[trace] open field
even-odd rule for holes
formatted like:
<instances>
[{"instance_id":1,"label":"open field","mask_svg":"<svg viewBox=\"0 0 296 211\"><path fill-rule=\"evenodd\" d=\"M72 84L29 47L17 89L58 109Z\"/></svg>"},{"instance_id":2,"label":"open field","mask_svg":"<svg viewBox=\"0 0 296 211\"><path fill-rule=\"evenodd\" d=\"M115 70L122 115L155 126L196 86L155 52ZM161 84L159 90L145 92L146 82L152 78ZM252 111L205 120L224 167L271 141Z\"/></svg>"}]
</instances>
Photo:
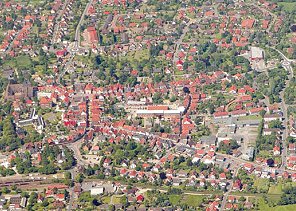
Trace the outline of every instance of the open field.
<instances>
[{"instance_id":1,"label":"open field","mask_svg":"<svg viewBox=\"0 0 296 211\"><path fill-rule=\"evenodd\" d=\"M174 205L182 204L194 207L196 207L200 206L204 198L203 196L195 195L178 195L172 194L174 195L169 195L169 200L173 206Z\"/></svg>"},{"instance_id":2,"label":"open field","mask_svg":"<svg viewBox=\"0 0 296 211\"><path fill-rule=\"evenodd\" d=\"M149 50L147 49L143 49L145 50L141 50L133 51L129 52L126 57L129 61L135 60L139 61L148 60L149 58Z\"/></svg>"},{"instance_id":3,"label":"open field","mask_svg":"<svg viewBox=\"0 0 296 211\"><path fill-rule=\"evenodd\" d=\"M259 116L255 115L249 115L247 116L242 116L237 119L242 120L262 120L262 117L258 115Z\"/></svg>"},{"instance_id":4,"label":"open field","mask_svg":"<svg viewBox=\"0 0 296 211\"><path fill-rule=\"evenodd\" d=\"M296 2L278 2L278 5L283 6L283 9L287 11L291 12L296 10Z\"/></svg>"},{"instance_id":5,"label":"open field","mask_svg":"<svg viewBox=\"0 0 296 211\"><path fill-rule=\"evenodd\" d=\"M268 179L265 179L259 178L254 181L254 186L258 189L262 191L268 191L269 189L269 184Z\"/></svg>"},{"instance_id":6,"label":"open field","mask_svg":"<svg viewBox=\"0 0 296 211\"><path fill-rule=\"evenodd\" d=\"M260 199L259 206L259 210L262 211L294 211L296 210L296 206L295 204L293 205L287 205L281 206L269 207L266 203L265 204L263 200L261 201Z\"/></svg>"},{"instance_id":7,"label":"open field","mask_svg":"<svg viewBox=\"0 0 296 211\"><path fill-rule=\"evenodd\" d=\"M183 202L181 203L188 204L186 205L196 207L200 206L204 198L203 196L195 195L185 195L183 199Z\"/></svg>"},{"instance_id":8,"label":"open field","mask_svg":"<svg viewBox=\"0 0 296 211\"><path fill-rule=\"evenodd\" d=\"M181 196L179 195L170 195L169 197L169 201L170 201L172 205L176 205L180 204L181 198Z\"/></svg>"},{"instance_id":9,"label":"open field","mask_svg":"<svg viewBox=\"0 0 296 211\"><path fill-rule=\"evenodd\" d=\"M282 194L284 189L288 188L289 187L295 187L296 185L296 183L294 182L286 182L280 181L275 185L271 185L269 189L268 194Z\"/></svg>"}]
</instances>

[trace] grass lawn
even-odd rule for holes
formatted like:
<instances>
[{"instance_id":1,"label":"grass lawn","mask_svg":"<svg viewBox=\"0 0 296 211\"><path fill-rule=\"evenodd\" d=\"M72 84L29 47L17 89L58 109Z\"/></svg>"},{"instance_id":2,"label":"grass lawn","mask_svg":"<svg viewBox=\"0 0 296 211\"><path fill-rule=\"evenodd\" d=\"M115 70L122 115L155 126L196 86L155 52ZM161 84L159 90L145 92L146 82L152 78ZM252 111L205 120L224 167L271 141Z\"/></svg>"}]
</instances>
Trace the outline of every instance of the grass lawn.
<instances>
[{"instance_id":1,"label":"grass lawn","mask_svg":"<svg viewBox=\"0 0 296 211\"><path fill-rule=\"evenodd\" d=\"M287 205L281 206L269 207L268 204L267 204L262 200L264 199L260 199L259 202L259 210L262 211L294 211L296 210L296 206L295 204L293 205Z\"/></svg>"},{"instance_id":2,"label":"grass lawn","mask_svg":"<svg viewBox=\"0 0 296 211\"><path fill-rule=\"evenodd\" d=\"M269 180L267 179L261 178L259 178L254 181L254 186L258 188L257 189L264 191L268 191L269 189Z\"/></svg>"},{"instance_id":3,"label":"grass lawn","mask_svg":"<svg viewBox=\"0 0 296 211\"><path fill-rule=\"evenodd\" d=\"M279 180L281 181L277 182L279 183L275 185L271 185L269 189L268 194L277 194L279 195L283 193L283 190L289 187L295 187L296 185L296 183L294 182L287 182Z\"/></svg>"},{"instance_id":4,"label":"grass lawn","mask_svg":"<svg viewBox=\"0 0 296 211\"><path fill-rule=\"evenodd\" d=\"M129 61L135 60L138 61L148 60L149 58L149 49L144 49L142 50L132 51L127 54L127 56L126 56Z\"/></svg>"},{"instance_id":5,"label":"grass lawn","mask_svg":"<svg viewBox=\"0 0 296 211\"><path fill-rule=\"evenodd\" d=\"M21 56L16 57L16 62L18 67L26 68L29 69L31 65L31 60L29 56L23 55Z\"/></svg>"},{"instance_id":6,"label":"grass lawn","mask_svg":"<svg viewBox=\"0 0 296 211\"><path fill-rule=\"evenodd\" d=\"M257 156L259 157L268 158L269 158L271 154L270 151L265 150L261 150L258 154Z\"/></svg>"},{"instance_id":7,"label":"grass lawn","mask_svg":"<svg viewBox=\"0 0 296 211\"><path fill-rule=\"evenodd\" d=\"M278 5L283 6L283 9L289 12L295 11L296 9L296 2L278 2Z\"/></svg>"},{"instance_id":8,"label":"grass lawn","mask_svg":"<svg viewBox=\"0 0 296 211\"><path fill-rule=\"evenodd\" d=\"M181 196L182 195L169 195L169 201L173 204L171 205L176 205L180 204Z\"/></svg>"},{"instance_id":9,"label":"grass lawn","mask_svg":"<svg viewBox=\"0 0 296 211\"><path fill-rule=\"evenodd\" d=\"M260 120L263 118L260 116L254 115L250 115L248 116L243 116L239 117L239 120L258 120L256 119Z\"/></svg>"},{"instance_id":10,"label":"grass lawn","mask_svg":"<svg viewBox=\"0 0 296 211\"><path fill-rule=\"evenodd\" d=\"M215 38L218 39L222 39L222 35L219 33L220 34L216 34Z\"/></svg>"},{"instance_id":11,"label":"grass lawn","mask_svg":"<svg viewBox=\"0 0 296 211\"><path fill-rule=\"evenodd\" d=\"M10 60L5 60L3 63L3 67L5 68L12 67L12 68L16 67L16 61L13 59L8 59Z\"/></svg>"},{"instance_id":12,"label":"grass lawn","mask_svg":"<svg viewBox=\"0 0 296 211\"><path fill-rule=\"evenodd\" d=\"M175 73L175 75L184 75L184 71L178 70L176 70Z\"/></svg>"},{"instance_id":13,"label":"grass lawn","mask_svg":"<svg viewBox=\"0 0 296 211\"><path fill-rule=\"evenodd\" d=\"M113 204L120 204L121 202L121 196L113 196L112 201Z\"/></svg>"},{"instance_id":14,"label":"grass lawn","mask_svg":"<svg viewBox=\"0 0 296 211\"><path fill-rule=\"evenodd\" d=\"M283 189L282 183L280 183L276 185L271 185L269 189L268 194L282 194L282 187Z\"/></svg>"},{"instance_id":15,"label":"grass lawn","mask_svg":"<svg viewBox=\"0 0 296 211\"><path fill-rule=\"evenodd\" d=\"M23 129L24 129L29 133L33 133L31 132L35 131L35 129L33 125L28 125L30 126L24 126Z\"/></svg>"},{"instance_id":16,"label":"grass lawn","mask_svg":"<svg viewBox=\"0 0 296 211\"><path fill-rule=\"evenodd\" d=\"M49 121L51 123L57 123L61 118L61 112L56 112L58 113L49 112L51 113L47 113L43 115L43 117L45 121Z\"/></svg>"},{"instance_id":17,"label":"grass lawn","mask_svg":"<svg viewBox=\"0 0 296 211\"><path fill-rule=\"evenodd\" d=\"M200 206L204 198L204 196L198 195L185 195L182 201L183 204L188 204L186 205L196 207Z\"/></svg>"},{"instance_id":18,"label":"grass lawn","mask_svg":"<svg viewBox=\"0 0 296 211\"><path fill-rule=\"evenodd\" d=\"M288 205L282 206L278 206L273 209L270 210L281 211L295 211L296 209L296 205L295 204L293 205Z\"/></svg>"},{"instance_id":19,"label":"grass lawn","mask_svg":"<svg viewBox=\"0 0 296 211\"><path fill-rule=\"evenodd\" d=\"M172 194L174 195L169 195L169 201L173 204L171 205L185 204L189 206L196 207L200 206L204 198L204 196L196 195L178 195Z\"/></svg>"},{"instance_id":20,"label":"grass lawn","mask_svg":"<svg viewBox=\"0 0 296 211\"><path fill-rule=\"evenodd\" d=\"M111 197L109 196L106 196L102 197L102 202L105 204L109 204L111 200Z\"/></svg>"}]
</instances>

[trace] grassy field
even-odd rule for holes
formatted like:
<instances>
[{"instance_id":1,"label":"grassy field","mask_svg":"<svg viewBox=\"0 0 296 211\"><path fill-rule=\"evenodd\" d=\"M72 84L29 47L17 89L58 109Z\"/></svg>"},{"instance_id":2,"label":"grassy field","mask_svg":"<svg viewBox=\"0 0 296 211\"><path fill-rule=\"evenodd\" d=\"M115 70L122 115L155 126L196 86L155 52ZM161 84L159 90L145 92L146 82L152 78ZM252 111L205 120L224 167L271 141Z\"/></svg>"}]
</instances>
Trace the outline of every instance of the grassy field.
<instances>
[{"instance_id":1,"label":"grassy field","mask_svg":"<svg viewBox=\"0 0 296 211\"><path fill-rule=\"evenodd\" d=\"M296 206L295 204L293 205L287 205L281 206L269 207L268 204L267 204L262 200L260 200L259 203L259 210L262 211L294 211L296 210Z\"/></svg>"},{"instance_id":2,"label":"grassy field","mask_svg":"<svg viewBox=\"0 0 296 211\"><path fill-rule=\"evenodd\" d=\"M260 116L254 115L251 115L247 116L242 116L237 119L241 120L260 120L263 118Z\"/></svg>"},{"instance_id":3,"label":"grassy field","mask_svg":"<svg viewBox=\"0 0 296 211\"><path fill-rule=\"evenodd\" d=\"M112 204L120 204L121 200L121 197L119 196L113 196L112 200Z\"/></svg>"},{"instance_id":4,"label":"grassy field","mask_svg":"<svg viewBox=\"0 0 296 211\"><path fill-rule=\"evenodd\" d=\"M47 113L43 115L44 120L47 121L48 121L53 124L54 123L58 123L58 122L61 118L62 113L60 112L55 113L51 112L49 113Z\"/></svg>"},{"instance_id":5,"label":"grassy field","mask_svg":"<svg viewBox=\"0 0 296 211\"><path fill-rule=\"evenodd\" d=\"M283 6L283 9L289 12L295 11L296 9L296 2L278 2L278 5Z\"/></svg>"},{"instance_id":6,"label":"grassy field","mask_svg":"<svg viewBox=\"0 0 296 211\"><path fill-rule=\"evenodd\" d=\"M181 203L187 204L189 206L197 207L201 205L203 201L204 197L199 195L185 195L183 199L183 202Z\"/></svg>"},{"instance_id":7,"label":"grassy field","mask_svg":"<svg viewBox=\"0 0 296 211\"><path fill-rule=\"evenodd\" d=\"M259 178L254 181L254 186L258 188L257 189L264 191L268 191L269 190L269 186L268 183L269 185L269 180L267 179Z\"/></svg>"},{"instance_id":8,"label":"grassy field","mask_svg":"<svg viewBox=\"0 0 296 211\"><path fill-rule=\"evenodd\" d=\"M268 194L282 194L282 190L283 188L282 183L280 183L276 185L271 185L269 189Z\"/></svg>"},{"instance_id":9,"label":"grassy field","mask_svg":"<svg viewBox=\"0 0 296 211\"><path fill-rule=\"evenodd\" d=\"M102 202L105 204L109 204L111 200L111 197L109 196L106 196L102 197Z\"/></svg>"},{"instance_id":10,"label":"grassy field","mask_svg":"<svg viewBox=\"0 0 296 211\"><path fill-rule=\"evenodd\" d=\"M295 187L296 185L296 183L294 182L288 182L280 181L275 185L271 185L269 189L268 194L282 194L284 189L288 188L289 187Z\"/></svg>"},{"instance_id":11,"label":"grassy field","mask_svg":"<svg viewBox=\"0 0 296 211\"><path fill-rule=\"evenodd\" d=\"M172 205L176 205L180 204L181 198L181 196L179 195L169 195L169 201L170 201Z\"/></svg>"},{"instance_id":12,"label":"grassy field","mask_svg":"<svg viewBox=\"0 0 296 211\"><path fill-rule=\"evenodd\" d=\"M129 52L126 57L128 57L126 58L130 61L134 60L138 61L142 61L146 59L147 61L149 58L149 50L147 49L142 49L144 50L133 51Z\"/></svg>"},{"instance_id":13,"label":"grassy field","mask_svg":"<svg viewBox=\"0 0 296 211\"><path fill-rule=\"evenodd\" d=\"M189 195L185 194L187 195L169 195L169 201L170 201L172 205L185 204L192 207L199 207L201 204L204 198L204 196L196 195Z\"/></svg>"},{"instance_id":14,"label":"grassy field","mask_svg":"<svg viewBox=\"0 0 296 211\"><path fill-rule=\"evenodd\" d=\"M17 67L18 67L22 69L29 69L31 65L31 61L29 56L21 55L23 56L20 56L16 57L16 61Z\"/></svg>"}]
</instances>

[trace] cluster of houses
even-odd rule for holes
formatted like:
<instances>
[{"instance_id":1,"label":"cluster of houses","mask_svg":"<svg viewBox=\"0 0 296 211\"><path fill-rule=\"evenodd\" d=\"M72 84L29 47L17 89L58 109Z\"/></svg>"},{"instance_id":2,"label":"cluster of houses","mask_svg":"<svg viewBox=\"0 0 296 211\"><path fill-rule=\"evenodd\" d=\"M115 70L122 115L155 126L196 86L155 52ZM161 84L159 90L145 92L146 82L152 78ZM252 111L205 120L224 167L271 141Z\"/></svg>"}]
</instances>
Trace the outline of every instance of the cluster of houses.
<instances>
[{"instance_id":1,"label":"cluster of houses","mask_svg":"<svg viewBox=\"0 0 296 211\"><path fill-rule=\"evenodd\" d=\"M49 28L48 31L52 33L48 35L54 34L53 35L53 41L56 43L58 43L62 41L65 36L69 34L69 22L70 24L72 20L73 22L74 16L72 9L73 11L73 0L69 1L68 1L66 6L64 10L62 12L61 10L62 15L59 15L59 16L61 20L56 20L57 22L57 26L55 26L52 24L49 26L51 27L49 31ZM57 11L53 10L52 14L56 14L56 12ZM56 8L59 9L60 12L60 9L61 8ZM57 28L52 28L55 27Z\"/></svg>"},{"instance_id":2,"label":"cluster of houses","mask_svg":"<svg viewBox=\"0 0 296 211\"><path fill-rule=\"evenodd\" d=\"M19 195L14 195L16 196L11 195L13 196L1 196L0 201L0 209L4 209L8 207L10 211L11 210L19 210L24 209L27 205L27 198L23 197Z\"/></svg>"},{"instance_id":3,"label":"cluster of houses","mask_svg":"<svg viewBox=\"0 0 296 211\"><path fill-rule=\"evenodd\" d=\"M279 28L283 21L283 16L275 20L268 10L273 10L278 6L274 3L269 3L263 0L258 6L251 5L241 1L236 1L231 4L227 4L223 1L213 3L218 5L218 11L215 11L213 4L207 2L202 8L194 7L180 8L177 12L176 16L168 20L160 17L158 11L152 11L148 14L133 11L126 5L127 14L122 14L117 10L110 12L107 5L117 5L112 2L103 2L100 4L92 4L87 13L89 17L89 24L84 33L85 46L90 47L95 52L102 52L102 48L98 46L99 41L102 45L102 38L98 39L98 34L103 35L113 34L119 42L116 43L107 51L113 55L124 55L130 51L148 49L154 44L164 43L169 40L170 41L177 42L175 27L186 22L189 26L190 33L208 36L212 38L211 42L222 48L240 47L244 47L250 44L250 40L254 31L267 31L271 37ZM175 49L169 46L165 50L161 50L159 53L162 57L174 63L175 67L179 70L184 70L184 63L193 61L197 53L197 46L190 44L183 41L175 53ZM257 60L261 60L265 57L259 48L251 48L249 57L252 61ZM217 34L225 34L230 34L225 37L217 36ZM94 24L97 20L100 22L99 27ZM151 32L156 35L151 37ZM196 17L198 21L193 21ZM114 38L110 37L106 40ZM167 69L168 72L172 71Z\"/></svg>"},{"instance_id":4,"label":"cluster of houses","mask_svg":"<svg viewBox=\"0 0 296 211\"><path fill-rule=\"evenodd\" d=\"M296 180L296 173L292 171L288 170L283 170L283 171L278 169L269 167L266 163L264 166L256 164L257 163L245 163L242 167L243 170L245 171L249 174L254 174L256 177L261 178L271 178L275 180L280 179L286 179L284 180L291 179L294 183Z\"/></svg>"}]
</instances>

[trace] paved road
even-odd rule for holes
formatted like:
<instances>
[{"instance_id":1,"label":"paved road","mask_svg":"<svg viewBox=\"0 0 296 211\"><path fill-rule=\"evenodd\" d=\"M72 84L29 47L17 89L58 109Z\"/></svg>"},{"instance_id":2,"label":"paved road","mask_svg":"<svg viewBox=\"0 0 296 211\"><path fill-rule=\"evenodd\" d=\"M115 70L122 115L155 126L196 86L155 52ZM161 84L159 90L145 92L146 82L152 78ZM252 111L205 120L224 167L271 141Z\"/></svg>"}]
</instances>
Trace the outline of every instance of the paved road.
<instances>
[{"instance_id":1,"label":"paved road","mask_svg":"<svg viewBox=\"0 0 296 211\"><path fill-rule=\"evenodd\" d=\"M75 44L74 48L78 49L80 46L80 29L81 25L83 22L84 18L86 14L93 2L93 0L90 0L86 6L82 14L79 22L76 28L75 35Z\"/></svg>"},{"instance_id":2,"label":"paved road","mask_svg":"<svg viewBox=\"0 0 296 211\"><path fill-rule=\"evenodd\" d=\"M56 19L58 22L55 24L53 36L51 44L53 45L56 42L57 38L56 38L59 32L60 23L59 19L60 20L65 11L66 8L70 1L71 0L66 0L61 10L56 18Z\"/></svg>"},{"instance_id":3,"label":"paved road","mask_svg":"<svg viewBox=\"0 0 296 211\"><path fill-rule=\"evenodd\" d=\"M221 211L225 210L225 206L227 202L227 199L229 195L232 190L234 182L234 181L233 179L230 183L229 188L223 196L223 198L220 210L223 210ZM236 178L239 170L239 167L235 169L233 178Z\"/></svg>"},{"instance_id":4,"label":"paved road","mask_svg":"<svg viewBox=\"0 0 296 211\"><path fill-rule=\"evenodd\" d=\"M67 208L68 211L73 210L71 209L75 209L74 204L75 200L78 196L77 195L74 191L74 187L70 187L72 188L69 188L70 199L69 200L69 204ZM71 174L71 178L73 182L75 179L77 170L76 167L75 168L68 170Z\"/></svg>"},{"instance_id":5,"label":"paved road","mask_svg":"<svg viewBox=\"0 0 296 211\"><path fill-rule=\"evenodd\" d=\"M282 57L285 62L289 63L293 62L291 63L295 63L296 61L296 60L290 59L285 56L282 52L277 49L273 47L270 47L273 49L277 51Z\"/></svg>"},{"instance_id":6,"label":"paved road","mask_svg":"<svg viewBox=\"0 0 296 211\"><path fill-rule=\"evenodd\" d=\"M66 62L63 67L61 72L59 73L57 83L60 84L61 80L64 76L65 74L70 68L72 64L73 60L75 56L75 53L71 53L69 61Z\"/></svg>"},{"instance_id":7,"label":"paved road","mask_svg":"<svg viewBox=\"0 0 296 211\"><path fill-rule=\"evenodd\" d=\"M186 25L182 32L182 33L179 39L176 43L174 56L173 60L174 66L179 59L178 55L179 51L179 48L186 34L189 30L189 27L193 22L191 19Z\"/></svg>"},{"instance_id":8,"label":"paved road","mask_svg":"<svg viewBox=\"0 0 296 211\"><path fill-rule=\"evenodd\" d=\"M285 168L287 165L287 147L286 140L289 135L288 122L289 117L288 116L288 107L289 107L285 102L284 96L285 90L289 85L290 82L293 77L293 70L290 64L284 56L283 55L284 62L283 60L282 65L288 73L289 73L288 78L286 81L285 87L280 93L281 103L281 107L283 111L283 118L284 116L283 125L284 127L282 139L282 162L281 169L285 169Z\"/></svg>"}]
</instances>

